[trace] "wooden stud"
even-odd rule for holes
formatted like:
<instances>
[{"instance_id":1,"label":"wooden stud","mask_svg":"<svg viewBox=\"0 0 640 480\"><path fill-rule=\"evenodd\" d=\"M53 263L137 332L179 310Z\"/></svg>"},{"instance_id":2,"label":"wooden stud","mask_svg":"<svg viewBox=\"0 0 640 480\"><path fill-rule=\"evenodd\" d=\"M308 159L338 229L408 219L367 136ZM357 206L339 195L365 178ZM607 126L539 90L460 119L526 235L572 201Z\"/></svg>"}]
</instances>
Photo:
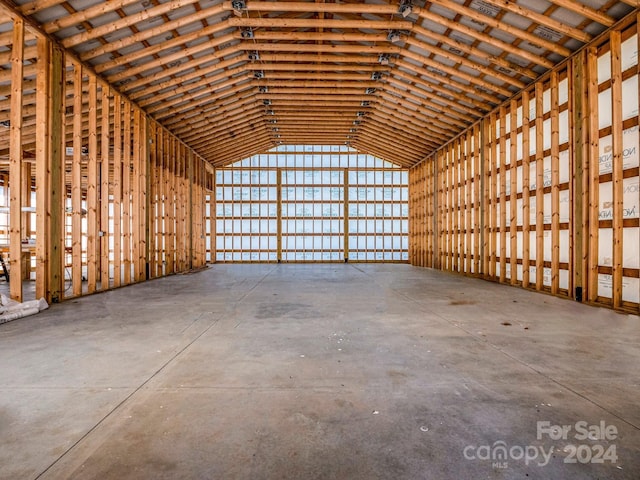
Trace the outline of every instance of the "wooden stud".
<instances>
[{"instance_id":1,"label":"wooden stud","mask_svg":"<svg viewBox=\"0 0 640 480\"><path fill-rule=\"evenodd\" d=\"M459 150L459 138L451 144L449 151L449 155L447 167L450 173L449 196L449 202L446 210L449 218L448 245L447 253L449 258L451 271L458 271L458 240L459 218L459 210L460 206L458 197L459 191L459 163L460 159Z\"/></svg>"},{"instance_id":2,"label":"wooden stud","mask_svg":"<svg viewBox=\"0 0 640 480\"><path fill-rule=\"evenodd\" d=\"M559 290L559 279L560 269L559 265L560 251L560 203L559 194L560 190L559 185L559 108L558 75L556 71L552 71L550 78L551 102L551 218L552 222L551 227L552 260L551 265L551 293L558 294Z\"/></svg>"},{"instance_id":3,"label":"wooden stud","mask_svg":"<svg viewBox=\"0 0 640 480\"><path fill-rule=\"evenodd\" d=\"M535 121L536 133L536 148L535 152L536 172L536 290L541 291L544 287L543 283L544 279L544 148L543 125L543 86L542 82L537 82L535 86L536 117Z\"/></svg>"},{"instance_id":4,"label":"wooden stud","mask_svg":"<svg viewBox=\"0 0 640 480\"><path fill-rule=\"evenodd\" d=\"M98 259L98 207L97 192L98 170L97 115L97 78L93 75L89 75L89 108L88 112L89 120L88 145L88 154L86 190L87 230L87 289L89 294L94 293L97 287Z\"/></svg>"},{"instance_id":5,"label":"wooden stud","mask_svg":"<svg viewBox=\"0 0 640 480\"><path fill-rule=\"evenodd\" d=\"M23 234L22 215L22 181L23 174L22 157L23 95L24 27L24 20L16 18L13 22L13 28L11 56L11 107L9 119L10 123L9 167L10 195L9 203L10 211L9 245L10 263L10 297L19 302L23 300L22 277L22 238Z\"/></svg>"},{"instance_id":6,"label":"wooden stud","mask_svg":"<svg viewBox=\"0 0 640 480\"><path fill-rule=\"evenodd\" d=\"M349 171L346 167L343 171L343 197L344 201L343 206L343 237L344 241L343 250L343 258L345 262L348 262L349 256Z\"/></svg>"},{"instance_id":7,"label":"wooden stud","mask_svg":"<svg viewBox=\"0 0 640 480\"><path fill-rule=\"evenodd\" d=\"M277 180L277 229L277 259L278 263L283 261L282 253L283 249L282 240L283 229L282 220L282 169L278 168L277 171L276 182Z\"/></svg>"},{"instance_id":8,"label":"wooden stud","mask_svg":"<svg viewBox=\"0 0 640 480\"><path fill-rule=\"evenodd\" d=\"M500 274L496 275L497 263L497 244L498 222L498 208L496 207L498 200L498 147L498 128L496 112L493 112L489 119L489 132L490 152L487 160L491 168L487 170L491 177L491 195L490 193L491 202L488 208L490 217L490 248L489 253L490 257L489 270L489 277L493 279Z\"/></svg>"},{"instance_id":9,"label":"wooden stud","mask_svg":"<svg viewBox=\"0 0 640 480\"><path fill-rule=\"evenodd\" d=\"M100 250L101 254L100 259L100 274L101 290L106 290L110 288L110 248L109 241L111 229L109 224L110 186L110 174L111 156L110 152L111 140L111 123L110 119L111 111L111 96L110 89L107 85L102 85L101 105L102 109L101 114L101 154L100 173L101 177L100 188Z\"/></svg>"},{"instance_id":10,"label":"wooden stud","mask_svg":"<svg viewBox=\"0 0 640 480\"><path fill-rule=\"evenodd\" d=\"M589 302L596 302L598 297L598 287L599 273L598 269L599 235L599 155L599 128L598 79L597 66L598 56L596 47L590 47L586 50L588 90L587 94L589 115L588 127L589 133L589 151L588 156L591 162L588 171L588 188L589 202L588 213L589 231L588 240L589 250L588 254L589 266L587 293L586 297Z\"/></svg>"},{"instance_id":11,"label":"wooden stud","mask_svg":"<svg viewBox=\"0 0 640 480\"><path fill-rule=\"evenodd\" d=\"M114 160L113 175L113 246L113 267L114 271L113 286L117 288L122 285L122 178L122 151L123 147L122 126L122 114L123 110L122 99L117 93L114 97L114 152L113 156Z\"/></svg>"},{"instance_id":12,"label":"wooden stud","mask_svg":"<svg viewBox=\"0 0 640 480\"><path fill-rule=\"evenodd\" d=\"M490 116L480 121L481 146L480 151L481 157L480 161L481 169L481 180L480 187L482 198L480 203L481 235L481 253L482 257L481 264L481 272L485 278L489 278L490 260L490 248L491 224L490 205L493 204L490 177L491 172L490 161L490 122L493 117Z\"/></svg>"},{"instance_id":13,"label":"wooden stud","mask_svg":"<svg viewBox=\"0 0 640 480\"><path fill-rule=\"evenodd\" d=\"M623 186L623 132L622 109L622 79L621 56L621 35L620 31L614 30L610 34L611 70L611 82L612 142L613 164L613 247L613 309L622 307L623 287L623 199L624 195Z\"/></svg>"},{"instance_id":14,"label":"wooden stud","mask_svg":"<svg viewBox=\"0 0 640 480\"><path fill-rule=\"evenodd\" d=\"M139 180L140 210L138 214L139 247L138 252L138 274L136 278L138 282L149 279L150 236L150 229L152 226L152 218L150 214L151 185L150 174L151 164L150 131L147 117L140 111L140 121L139 125L141 142L140 149Z\"/></svg>"},{"instance_id":15,"label":"wooden stud","mask_svg":"<svg viewBox=\"0 0 640 480\"><path fill-rule=\"evenodd\" d=\"M570 296L579 301L583 301L583 295L586 289L586 277L588 273L588 170L592 164L588 156L588 132L587 85L585 81L586 57L587 50L583 50L572 59L572 81L570 85L572 93L570 100L572 105L570 123L572 154L571 166L573 187L570 203L573 207L572 214L570 242L573 246L572 254L573 274Z\"/></svg>"},{"instance_id":16,"label":"wooden stud","mask_svg":"<svg viewBox=\"0 0 640 480\"><path fill-rule=\"evenodd\" d=\"M209 214L210 247L210 253L211 263L215 263L217 260L217 217L216 194L216 189L217 175L215 169L212 169L210 174L211 178L211 184L208 196L209 200L209 209L210 215Z\"/></svg>"},{"instance_id":17,"label":"wooden stud","mask_svg":"<svg viewBox=\"0 0 640 480\"><path fill-rule=\"evenodd\" d=\"M51 176L52 147L51 143L52 131L51 103L52 99L51 71L52 67L51 46L48 40L43 37L38 37L37 43L38 55L37 67L36 110L36 162L35 166L36 184L36 298L45 298L48 302L52 302L49 293L49 247L48 243L49 233L50 200L51 190L50 186Z\"/></svg>"},{"instance_id":18,"label":"wooden stud","mask_svg":"<svg viewBox=\"0 0 640 480\"><path fill-rule=\"evenodd\" d=\"M453 252L457 253L457 245L454 250L455 238L454 232L457 227L457 218L454 219L454 212L457 216L457 210L454 211L458 204L455 198L457 175L455 149L455 143L452 143L447 150L447 154L445 168L448 173L447 197L448 201L444 204L447 217L447 247L445 253L446 254L448 270L454 272L456 265Z\"/></svg>"},{"instance_id":19,"label":"wooden stud","mask_svg":"<svg viewBox=\"0 0 640 480\"><path fill-rule=\"evenodd\" d=\"M160 176L160 170L158 167L158 134L156 125L154 121L149 121L148 125L149 139L149 166L147 170L149 189L147 196L147 208L148 218L147 235L148 255L147 259L148 263L148 272L147 279L154 278L158 276L157 269L158 258L157 245L157 233L159 228L158 215L158 198L159 192L158 188Z\"/></svg>"},{"instance_id":20,"label":"wooden stud","mask_svg":"<svg viewBox=\"0 0 640 480\"><path fill-rule=\"evenodd\" d=\"M132 144L133 140L132 129L132 107L129 101L125 99L123 102L123 145L122 168L122 252L123 281L126 286L131 283L132 252L131 229L131 206L132 196L131 187L132 183L131 179L132 175L131 169L132 165Z\"/></svg>"},{"instance_id":21,"label":"wooden stud","mask_svg":"<svg viewBox=\"0 0 640 480\"><path fill-rule=\"evenodd\" d=\"M144 242L144 246L140 260L141 275L138 281L147 280L151 278L152 265L155 254L155 246L154 229L155 215L154 210L156 186L155 183L155 158L156 144L155 131L146 115L142 115L142 128L144 136L144 150L142 170L144 177L139 180L142 186L144 198L143 204L144 212L140 221L140 228Z\"/></svg>"},{"instance_id":22,"label":"wooden stud","mask_svg":"<svg viewBox=\"0 0 640 480\"><path fill-rule=\"evenodd\" d=\"M526 89L522 94L522 174L522 216L523 222L522 227L523 249L522 270L523 268L522 286L528 289L530 282L530 228L531 224L530 217L530 92Z\"/></svg>"},{"instance_id":23,"label":"wooden stud","mask_svg":"<svg viewBox=\"0 0 640 480\"><path fill-rule=\"evenodd\" d=\"M82 292L83 266L82 257L82 150L83 149L82 110L83 69L80 64L73 64L74 73L73 82L74 95L73 100L73 146L71 188L72 212L72 229L71 233L72 239L72 292L73 296L80 296Z\"/></svg>"},{"instance_id":24,"label":"wooden stud","mask_svg":"<svg viewBox=\"0 0 640 480\"><path fill-rule=\"evenodd\" d=\"M566 71L567 85L567 114L565 123L567 130L567 168L569 172L569 180L565 183L568 188L568 222L567 229L560 225L561 229L567 232L568 237L567 256L569 260L567 267L567 284L565 289L560 290L561 294L566 295L570 298L574 298L574 279L575 275L574 254L575 212L574 206L576 202L575 195L576 190L573 180L575 173L574 169L575 163L575 149L573 149L576 130L573 112L575 108L574 99L574 93L575 89L574 84L570 79L575 78L574 69L574 63L571 61L567 63Z\"/></svg>"},{"instance_id":25,"label":"wooden stud","mask_svg":"<svg viewBox=\"0 0 640 480\"><path fill-rule=\"evenodd\" d=\"M500 265L499 280L501 283L506 281L506 217L506 154L506 107L502 106L499 110L500 127L499 134L500 153L499 158L500 164L499 168L500 186L499 202L500 208L499 230L500 236Z\"/></svg>"},{"instance_id":26,"label":"wooden stud","mask_svg":"<svg viewBox=\"0 0 640 480\"><path fill-rule=\"evenodd\" d=\"M418 247L416 244L418 235L416 231L417 212L418 204L418 193L415 187L417 172L420 167L415 167L409 170L409 194L410 202L409 211L408 228L409 250L409 262L413 265L418 265Z\"/></svg>"},{"instance_id":27,"label":"wooden stud","mask_svg":"<svg viewBox=\"0 0 640 480\"><path fill-rule=\"evenodd\" d=\"M437 192L436 183L436 164L435 155L425 161L425 177L427 202L427 206L425 210L425 225L428 244L426 266L432 268L436 268L437 262L436 258L437 242L436 238L438 225L436 212L437 210L437 200L436 196Z\"/></svg>"},{"instance_id":28,"label":"wooden stud","mask_svg":"<svg viewBox=\"0 0 640 480\"><path fill-rule=\"evenodd\" d=\"M174 239L175 243L174 260L174 272L182 271L183 236L182 222L183 216L183 196L181 176L182 172L182 144L174 138L174 169L172 182L174 189Z\"/></svg>"},{"instance_id":29,"label":"wooden stud","mask_svg":"<svg viewBox=\"0 0 640 480\"><path fill-rule=\"evenodd\" d=\"M176 191L175 187L176 181L176 161L177 151L175 138L171 137L167 134L167 141L168 145L167 152L167 184L168 188L167 193L168 200L166 222L166 235L167 239L165 244L166 266L167 274L172 274L176 272L175 266L176 242L176 230L175 226L176 210Z\"/></svg>"},{"instance_id":30,"label":"wooden stud","mask_svg":"<svg viewBox=\"0 0 640 480\"><path fill-rule=\"evenodd\" d=\"M177 153L176 160L176 171L175 175L176 189L176 271L185 271L185 258L186 244L185 239L186 235L185 228L186 224L185 220L186 212L185 203L188 199L186 198L183 179L184 180L185 156L184 147L181 142L176 142Z\"/></svg>"},{"instance_id":31,"label":"wooden stud","mask_svg":"<svg viewBox=\"0 0 640 480\"><path fill-rule=\"evenodd\" d=\"M465 164L465 217L466 222L465 229L465 252L466 258L465 271L468 275L472 273L472 263L474 258L472 244L472 228L473 206L472 191L475 171L474 170L474 160L477 156L474 150L474 130L470 129L465 142L466 155Z\"/></svg>"},{"instance_id":32,"label":"wooden stud","mask_svg":"<svg viewBox=\"0 0 640 480\"><path fill-rule=\"evenodd\" d=\"M170 155L169 146L169 138L164 130L160 128L160 135L159 144L161 148L161 171L162 169L161 188L162 192L159 204L161 219L161 225L159 245L160 276L165 275L169 272L167 266L168 260L167 250L169 243L168 233L169 209L170 205L169 198L169 159Z\"/></svg>"},{"instance_id":33,"label":"wooden stud","mask_svg":"<svg viewBox=\"0 0 640 480\"><path fill-rule=\"evenodd\" d=\"M203 224L204 220L202 180L202 163L199 157L194 155L192 164L193 168L192 178L194 191L193 198L193 205L194 211L193 218L194 220L192 241L194 245L193 258L193 268L198 268L204 265L204 237Z\"/></svg>"},{"instance_id":34,"label":"wooden stud","mask_svg":"<svg viewBox=\"0 0 640 480\"><path fill-rule=\"evenodd\" d=\"M162 190L163 188L162 200L160 204L162 211L162 230L160 243L161 275L165 275L169 274L169 258L168 249L170 244L169 225L169 211L172 205L170 198L170 165L169 161L171 157L170 146L170 139L168 134L161 128L161 134L163 182Z\"/></svg>"},{"instance_id":35,"label":"wooden stud","mask_svg":"<svg viewBox=\"0 0 640 480\"><path fill-rule=\"evenodd\" d=\"M51 53L51 89L49 114L50 134L50 158L47 164L47 171L41 173L49 178L47 185L50 195L46 213L48 217L48 229L44 231L50 236L45 240L48 244L48 270L47 274L49 282L46 298L53 303L60 302L64 297L65 245L64 237L66 192L65 185L65 104L64 100L65 84L65 54L60 48L53 47ZM42 199L43 204L47 199Z\"/></svg>"},{"instance_id":36,"label":"wooden stud","mask_svg":"<svg viewBox=\"0 0 640 480\"><path fill-rule=\"evenodd\" d=\"M142 192L141 184L142 168L142 146L145 142L141 128L141 112L137 107L133 107L132 115L133 119L132 126L132 150L130 170L131 174L130 190L131 194L131 260L133 272L132 280L136 282L144 276L144 266L140 261L141 256L140 252L143 242L141 237L144 232L140 229L140 220L144 218L142 205L145 199L141 198Z\"/></svg>"},{"instance_id":37,"label":"wooden stud","mask_svg":"<svg viewBox=\"0 0 640 480\"><path fill-rule=\"evenodd\" d=\"M183 259L183 270L188 270L190 262L191 227L192 219L192 200L189 181L190 177L190 152L186 145L182 144L183 152L182 174L181 178L182 182L183 198L183 210L184 214L181 218L183 225L183 236L184 240Z\"/></svg>"},{"instance_id":38,"label":"wooden stud","mask_svg":"<svg viewBox=\"0 0 640 480\"><path fill-rule=\"evenodd\" d=\"M517 166L518 162L517 155L517 132L518 128L517 121L517 99L511 99L509 110L510 116L510 141L509 164L510 193L509 197L510 217L509 227L510 247L510 284L515 286L518 282L517 267L518 266L517 233L517 214L518 210L517 205Z\"/></svg>"},{"instance_id":39,"label":"wooden stud","mask_svg":"<svg viewBox=\"0 0 640 480\"><path fill-rule=\"evenodd\" d=\"M198 230L196 216L198 214L196 202L197 194L197 186L195 183L196 177L195 164L195 160L190 149L187 152L187 176L188 182L189 204L188 238L189 244L189 253L187 261L187 268L192 270L197 263L196 253L198 248L195 237L195 234Z\"/></svg>"},{"instance_id":40,"label":"wooden stud","mask_svg":"<svg viewBox=\"0 0 640 480\"><path fill-rule=\"evenodd\" d=\"M482 137L482 123L477 123L474 127L474 174L473 187L474 215L474 222L473 233L474 247L473 256L474 274L479 275L483 273L483 269L482 248L484 236L484 227L483 222L484 214L482 205L484 192L483 159L484 144Z\"/></svg>"},{"instance_id":41,"label":"wooden stud","mask_svg":"<svg viewBox=\"0 0 640 480\"><path fill-rule=\"evenodd\" d=\"M446 267L443 261L442 251L444 247L444 231L446 224L443 213L443 206L446 202L444 200L446 177L443 170L443 162L444 148L433 154L434 190L434 208L433 212L434 222L434 260L435 268L443 271Z\"/></svg>"}]
</instances>

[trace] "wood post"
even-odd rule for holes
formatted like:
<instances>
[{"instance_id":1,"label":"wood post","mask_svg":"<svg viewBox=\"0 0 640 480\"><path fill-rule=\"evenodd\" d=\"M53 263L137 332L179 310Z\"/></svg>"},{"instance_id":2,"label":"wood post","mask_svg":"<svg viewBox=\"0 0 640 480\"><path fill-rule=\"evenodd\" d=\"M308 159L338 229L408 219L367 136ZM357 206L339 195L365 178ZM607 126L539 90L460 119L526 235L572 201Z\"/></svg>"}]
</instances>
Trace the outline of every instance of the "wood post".
<instances>
[{"instance_id":1,"label":"wood post","mask_svg":"<svg viewBox=\"0 0 640 480\"><path fill-rule=\"evenodd\" d=\"M345 262L348 262L349 256L349 172L346 167L343 172L343 189L344 195L343 202L343 236L344 240L343 251L343 257Z\"/></svg>"},{"instance_id":2,"label":"wood post","mask_svg":"<svg viewBox=\"0 0 640 480\"><path fill-rule=\"evenodd\" d=\"M73 89L74 93L73 100L73 149L71 173L71 192L72 208L71 217L72 223L71 227L72 245L72 296L80 296L82 292L83 267L82 256L82 240L81 236L82 220L82 154L83 147L82 124L82 94L83 70L81 64L73 63Z\"/></svg>"},{"instance_id":3,"label":"wood post","mask_svg":"<svg viewBox=\"0 0 640 480\"><path fill-rule=\"evenodd\" d=\"M109 211L110 203L110 168L112 156L109 149L113 145L111 133L111 123L110 119L111 111L111 99L109 87L103 85L101 99L101 125L100 188L100 289L104 291L110 288L110 243L109 241L111 232Z\"/></svg>"},{"instance_id":4,"label":"wood post","mask_svg":"<svg viewBox=\"0 0 640 480\"><path fill-rule=\"evenodd\" d=\"M610 36L611 68L611 89L612 135L613 169L612 173L613 177L613 259L612 280L613 284L612 299L613 307L618 308L622 307L623 271L623 139L622 102L621 40L621 35L619 31L611 31Z\"/></svg>"},{"instance_id":5,"label":"wood post","mask_svg":"<svg viewBox=\"0 0 640 480\"><path fill-rule=\"evenodd\" d=\"M530 282L530 229L531 225L530 216L530 148L530 94L528 90L525 90L522 95L522 226L523 256L522 267L523 271L522 280L522 286L528 289Z\"/></svg>"},{"instance_id":6,"label":"wood post","mask_svg":"<svg viewBox=\"0 0 640 480\"><path fill-rule=\"evenodd\" d=\"M586 279L588 272L588 227L589 223L588 206L589 179L588 170L593 167L589 157L588 132L589 112L588 107L587 86L585 79L585 62L587 50L585 50L572 59L572 68L573 76L570 82L577 88L573 88L572 104L573 108L572 123L574 130L572 137L571 147L573 152L572 173L573 193L571 204L573 208L572 234L573 254L572 258L573 270L573 290L571 294L575 300L582 302L588 289Z\"/></svg>"},{"instance_id":7,"label":"wood post","mask_svg":"<svg viewBox=\"0 0 640 480\"><path fill-rule=\"evenodd\" d=\"M87 233L87 287L88 293L94 293L97 287L98 273L98 198L97 194L98 182L98 145L97 138L98 134L97 129L98 118L97 113L97 80L95 76L89 75L89 110L88 155L86 189Z\"/></svg>"},{"instance_id":8,"label":"wood post","mask_svg":"<svg viewBox=\"0 0 640 480\"><path fill-rule=\"evenodd\" d=\"M13 44L11 52L11 87L10 112L9 179L10 196L9 200L10 214L9 242L10 258L10 297L21 303L23 294L22 285L22 238L23 234L22 215L22 190L23 186L22 145L22 131L23 117L22 113L23 85L24 23L23 19L14 19L12 37Z\"/></svg>"},{"instance_id":9,"label":"wood post","mask_svg":"<svg viewBox=\"0 0 640 480\"><path fill-rule=\"evenodd\" d=\"M41 36L37 41L38 57L37 67L36 110L36 161L35 165L36 183L36 298L44 298L51 303L49 260L50 250L49 246L50 234L49 236L51 209L50 198L52 194L51 189L51 164L53 160L51 139L53 135L52 100L52 78L51 71L53 67L50 42Z\"/></svg>"},{"instance_id":10,"label":"wood post","mask_svg":"<svg viewBox=\"0 0 640 480\"><path fill-rule=\"evenodd\" d=\"M282 235L283 231L282 226L282 170L278 167L276 180L277 184L276 188L277 188L277 250L277 259L278 263L283 262L282 253Z\"/></svg>"}]
</instances>

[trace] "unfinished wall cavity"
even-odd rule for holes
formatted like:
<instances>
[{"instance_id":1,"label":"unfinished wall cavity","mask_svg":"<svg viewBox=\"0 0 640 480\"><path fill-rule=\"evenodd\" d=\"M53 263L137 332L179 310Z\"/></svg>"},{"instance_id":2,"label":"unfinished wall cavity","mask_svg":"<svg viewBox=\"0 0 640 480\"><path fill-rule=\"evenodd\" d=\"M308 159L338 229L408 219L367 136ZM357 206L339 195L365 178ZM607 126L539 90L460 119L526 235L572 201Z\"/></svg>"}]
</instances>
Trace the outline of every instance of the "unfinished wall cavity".
<instances>
[{"instance_id":1,"label":"unfinished wall cavity","mask_svg":"<svg viewBox=\"0 0 640 480\"><path fill-rule=\"evenodd\" d=\"M3 53L9 66L0 76L0 160L0 248L8 271L11 297L22 302L24 281L35 281L35 295L54 302L189 269L205 264L204 211L208 168L210 179L212 170L204 160L152 120L135 104L98 78L95 73L38 32L1 10L0 29L12 35L11 51Z\"/></svg>"},{"instance_id":2,"label":"unfinished wall cavity","mask_svg":"<svg viewBox=\"0 0 640 480\"><path fill-rule=\"evenodd\" d=\"M410 260L413 264L462 273L631 311L638 311L640 302L639 149L638 26L634 20L612 31L487 116L411 170Z\"/></svg>"}]
</instances>

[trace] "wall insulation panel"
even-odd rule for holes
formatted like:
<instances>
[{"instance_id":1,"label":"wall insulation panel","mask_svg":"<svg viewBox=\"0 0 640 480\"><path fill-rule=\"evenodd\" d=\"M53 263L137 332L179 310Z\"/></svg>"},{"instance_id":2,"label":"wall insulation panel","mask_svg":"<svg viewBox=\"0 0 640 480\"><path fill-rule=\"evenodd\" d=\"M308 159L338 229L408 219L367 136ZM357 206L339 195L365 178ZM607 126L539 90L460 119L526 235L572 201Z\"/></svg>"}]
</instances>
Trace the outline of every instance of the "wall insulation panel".
<instances>
[{"instance_id":1,"label":"wall insulation panel","mask_svg":"<svg viewBox=\"0 0 640 480\"><path fill-rule=\"evenodd\" d=\"M626 22L498 108L410 171L411 210L410 215L410 259L413 264L443 269L635 312L640 308L640 276L639 97L638 32L637 22Z\"/></svg>"},{"instance_id":2,"label":"wall insulation panel","mask_svg":"<svg viewBox=\"0 0 640 480\"><path fill-rule=\"evenodd\" d=\"M216 194L215 257L217 261L273 261L294 262L369 261L408 261L408 172L389 163L346 147L336 146L286 146L236 163L228 167L216 170Z\"/></svg>"}]
</instances>

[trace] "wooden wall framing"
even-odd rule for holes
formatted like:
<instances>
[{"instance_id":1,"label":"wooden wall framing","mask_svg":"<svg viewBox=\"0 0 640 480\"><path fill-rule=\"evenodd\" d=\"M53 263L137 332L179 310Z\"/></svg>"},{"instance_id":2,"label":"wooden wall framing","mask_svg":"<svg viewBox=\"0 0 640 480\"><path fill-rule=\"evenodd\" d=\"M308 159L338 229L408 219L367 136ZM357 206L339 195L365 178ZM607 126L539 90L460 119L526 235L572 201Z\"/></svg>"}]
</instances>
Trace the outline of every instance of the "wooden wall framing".
<instances>
[{"instance_id":1,"label":"wooden wall framing","mask_svg":"<svg viewBox=\"0 0 640 480\"><path fill-rule=\"evenodd\" d=\"M0 187L8 198L8 221L7 244L1 247L10 269L10 293L14 299L23 301L22 283L25 278L33 278L31 264L35 264L35 295L52 303L202 266L206 263L204 208L208 182L213 168L176 137L147 116L138 106L112 89L92 71L28 25L19 17L9 13L12 29L10 109L3 110L1 119L8 128L0 128L0 139L10 145L10 154L0 179Z\"/></svg>"},{"instance_id":2,"label":"wooden wall framing","mask_svg":"<svg viewBox=\"0 0 640 480\"><path fill-rule=\"evenodd\" d=\"M322 150L325 146L308 146L292 151L274 150L216 170L216 194L209 211L217 210L215 231L218 236L211 256L217 262L406 262L408 245L407 219L408 211L408 171L371 156L361 154L346 147L339 151Z\"/></svg>"},{"instance_id":3,"label":"wooden wall framing","mask_svg":"<svg viewBox=\"0 0 640 480\"><path fill-rule=\"evenodd\" d=\"M413 265L433 267L637 313L640 309L640 212L639 152L640 68L637 57L640 43L637 18L623 23L502 105L419 164L410 169L410 260Z\"/></svg>"}]
</instances>

